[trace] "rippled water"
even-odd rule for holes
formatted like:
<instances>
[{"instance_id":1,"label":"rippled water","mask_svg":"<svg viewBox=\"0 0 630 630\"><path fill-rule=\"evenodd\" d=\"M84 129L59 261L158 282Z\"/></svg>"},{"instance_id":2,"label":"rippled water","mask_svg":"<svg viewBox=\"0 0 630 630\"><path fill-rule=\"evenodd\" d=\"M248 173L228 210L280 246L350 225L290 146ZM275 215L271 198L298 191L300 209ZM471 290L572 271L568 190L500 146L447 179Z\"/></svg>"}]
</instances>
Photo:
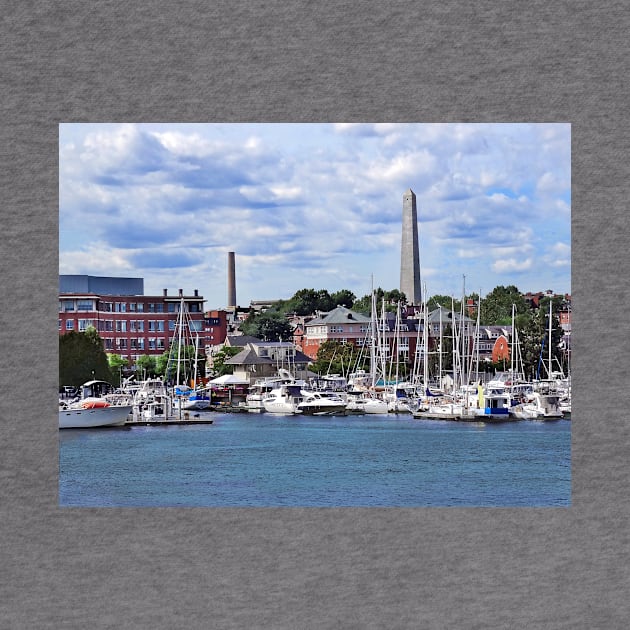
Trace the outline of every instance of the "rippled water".
<instances>
[{"instance_id":1,"label":"rippled water","mask_svg":"<svg viewBox=\"0 0 630 630\"><path fill-rule=\"evenodd\" d=\"M571 421L538 422L523 421L493 425L421 420L405 415L328 417L287 417L264 414L210 414L215 420L213 425L197 425L69 430L59 431L60 463L59 498L60 506L246 506L250 507L299 506L337 507L356 506L406 507L439 506L569 506L571 502Z\"/></svg>"}]
</instances>

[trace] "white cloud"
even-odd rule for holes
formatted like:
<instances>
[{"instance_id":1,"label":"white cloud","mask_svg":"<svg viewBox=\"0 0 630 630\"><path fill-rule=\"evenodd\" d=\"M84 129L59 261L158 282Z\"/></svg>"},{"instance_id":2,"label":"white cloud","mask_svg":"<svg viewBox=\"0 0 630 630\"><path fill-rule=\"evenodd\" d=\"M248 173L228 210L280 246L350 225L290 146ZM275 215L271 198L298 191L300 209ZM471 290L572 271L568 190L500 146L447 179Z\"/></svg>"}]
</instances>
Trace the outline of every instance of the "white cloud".
<instances>
[{"instance_id":1,"label":"white cloud","mask_svg":"<svg viewBox=\"0 0 630 630\"><path fill-rule=\"evenodd\" d=\"M337 281L359 282L364 294L370 274L379 274L383 288L396 288L399 278L402 194L409 186L416 192L420 223L421 260L423 277L432 277L432 291L459 294L463 272L474 286L491 284L491 273L501 273L501 284L511 272L528 282L524 290L536 290L539 283L547 284L546 270L556 268L556 278L568 277L559 291L569 291L568 274L556 265L569 263L570 246L563 250L554 244L570 242L570 185L570 152L567 147L568 133L553 126L519 125L416 125L343 123L336 125L61 125L60 134L60 268L68 272L146 276L145 284L165 282L169 274L180 283L187 277L182 269L130 268L129 260L144 248L174 247L192 248L190 274L201 272L212 293L217 270L223 283L225 250L236 251L243 281L251 282L249 290L268 297L295 284L298 290L303 273L337 274ZM99 243L98 249L77 249L82 243ZM299 271L287 278L286 269L299 264ZM533 260L546 262L544 270L534 266Z\"/></svg>"},{"instance_id":2,"label":"white cloud","mask_svg":"<svg viewBox=\"0 0 630 630\"><path fill-rule=\"evenodd\" d=\"M534 261L530 258L523 260L518 260L514 258L509 259L500 259L493 262L490 268L494 271L501 274L512 272L522 272L531 269Z\"/></svg>"}]
</instances>

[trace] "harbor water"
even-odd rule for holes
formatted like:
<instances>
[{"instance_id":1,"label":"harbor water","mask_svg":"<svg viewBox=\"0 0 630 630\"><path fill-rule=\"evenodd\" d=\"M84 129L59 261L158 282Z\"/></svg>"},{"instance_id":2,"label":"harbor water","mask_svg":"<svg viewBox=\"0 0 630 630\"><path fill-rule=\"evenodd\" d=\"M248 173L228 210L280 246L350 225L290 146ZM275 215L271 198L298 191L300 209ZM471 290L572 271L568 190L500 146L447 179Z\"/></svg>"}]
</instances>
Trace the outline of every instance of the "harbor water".
<instances>
[{"instance_id":1,"label":"harbor water","mask_svg":"<svg viewBox=\"0 0 630 630\"><path fill-rule=\"evenodd\" d=\"M59 506L120 507L413 507L445 506L478 507L518 507L571 506L571 422L567 420L513 422L494 424L418 420L407 414L328 417L205 412L215 420L210 424L59 430Z\"/></svg>"}]
</instances>

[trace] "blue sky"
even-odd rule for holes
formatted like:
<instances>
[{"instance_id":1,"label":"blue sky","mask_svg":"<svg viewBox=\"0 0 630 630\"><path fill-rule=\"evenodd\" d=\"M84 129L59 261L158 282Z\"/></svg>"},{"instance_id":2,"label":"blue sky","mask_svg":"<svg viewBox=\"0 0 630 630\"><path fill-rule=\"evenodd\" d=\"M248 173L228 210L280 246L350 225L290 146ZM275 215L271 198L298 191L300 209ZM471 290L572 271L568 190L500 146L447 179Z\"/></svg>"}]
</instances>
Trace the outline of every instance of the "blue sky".
<instances>
[{"instance_id":1,"label":"blue sky","mask_svg":"<svg viewBox=\"0 0 630 630\"><path fill-rule=\"evenodd\" d=\"M297 124L72 124L59 127L59 221L60 273L144 277L146 295L161 295L164 288L189 294L196 288L206 299L206 309L227 306L227 252L235 251L237 303L246 307L250 300L288 298L301 288L336 290L347 288L360 297L370 292L372 281L386 290L399 288L402 197L409 187L417 197L421 276L428 293L461 296L464 275L467 292L489 293L496 285L516 285L522 292L548 290L570 294L571 212L570 124Z\"/></svg>"}]
</instances>

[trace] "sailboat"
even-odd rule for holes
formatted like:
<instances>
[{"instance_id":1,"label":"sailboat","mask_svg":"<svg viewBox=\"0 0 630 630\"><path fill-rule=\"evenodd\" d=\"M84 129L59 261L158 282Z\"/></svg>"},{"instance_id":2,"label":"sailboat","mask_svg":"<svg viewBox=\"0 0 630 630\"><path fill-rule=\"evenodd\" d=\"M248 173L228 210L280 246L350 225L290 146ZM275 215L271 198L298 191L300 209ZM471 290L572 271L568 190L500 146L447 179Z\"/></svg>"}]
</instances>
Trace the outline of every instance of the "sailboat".
<instances>
[{"instance_id":1,"label":"sailboat","mask_svg":"<svg viewBox=\"0 0 630 630\"><path fill-rule=\"evenodd\" d=\"M210 398L198 385L198 363L199 335L192 327L192 322L183 297L180 301L179 311L175 326L175 335L177 343L171 343L166 373L166 381L170 380L174 370L175 382L173 393L174 397L174 407L179 410L199 410L208 409L211 403ZM192 346L195 355L191 358L186 356ZM192 380L192 387L187 383Z\"/></svg>"}]
</instances>

